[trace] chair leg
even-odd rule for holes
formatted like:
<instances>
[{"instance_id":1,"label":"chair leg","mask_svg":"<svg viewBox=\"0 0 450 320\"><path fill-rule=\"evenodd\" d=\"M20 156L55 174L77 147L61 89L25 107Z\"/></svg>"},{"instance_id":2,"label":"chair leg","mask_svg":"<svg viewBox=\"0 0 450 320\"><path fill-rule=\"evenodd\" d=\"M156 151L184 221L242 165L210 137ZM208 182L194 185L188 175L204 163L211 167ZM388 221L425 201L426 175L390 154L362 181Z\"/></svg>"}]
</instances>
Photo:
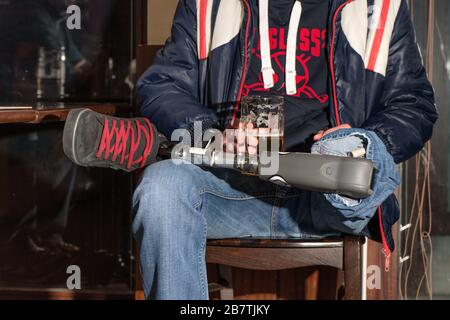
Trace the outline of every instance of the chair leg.
<instances>
[{"instance_id":1,"label":"chair leg","mask_svg":"<svg viewBox=\"0 0 450 320\"><path fill-rule=\"evenodd\" d=\"M345 289L344 300L360 300L362 297L362 289L361 250L361 238L357 237L347 236L344 239L344 277Z\"/></svg>"},{"instance_id":2,"label":"chair leg","mask_svg":"<svg viewBox=\"0 0 450 320\"><path fill-rule=\"evenodd\" d=\"M230 300L234 300L234 295L232 277L232 267L222 265L208 264L208 288L210 299Z\"/></svg>"},{"instance_id":3,"label":"chair leg","mask_svg":"<svg viewBox=\"0 0 450 320\"><path fill-rule=\"evenodd\" d=\"M220 300L234 300L233 282L232 278L232 274L233 270L232 267L221 265L219 265L219 275L222 280L227 284L227 287L222 288L220 292Z\"/></svg>"}]
</instances>

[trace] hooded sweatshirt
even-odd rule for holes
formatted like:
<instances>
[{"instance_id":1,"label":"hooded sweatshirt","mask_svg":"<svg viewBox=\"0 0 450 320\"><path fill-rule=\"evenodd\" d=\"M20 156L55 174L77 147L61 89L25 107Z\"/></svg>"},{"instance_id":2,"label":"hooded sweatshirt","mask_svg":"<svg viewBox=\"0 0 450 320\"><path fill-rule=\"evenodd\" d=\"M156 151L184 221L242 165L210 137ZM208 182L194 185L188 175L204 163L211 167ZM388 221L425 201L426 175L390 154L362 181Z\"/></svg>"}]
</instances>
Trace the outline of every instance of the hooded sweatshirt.
<instances>
[{"instance_id":1,"label":"hooded sweatshirt","mask_svg":"<svg viewBox=\"0 0 450 320\"><path fill-rule=\"evenodd\" d=\"M328 114L329 98L327 90L328 69L326 48L327 30L327 21L329 9L329 0L304 0L300 1L286 0L260 0L258 9L259 13L259 26L253 30L257 40L252 51L252 56L244 87L244 95L280 95L285 97L284 115L285 119L285 151L300 151L309 152L312 144L312 136L319 131L331 127Z\"/></svg>"}]
</instances>

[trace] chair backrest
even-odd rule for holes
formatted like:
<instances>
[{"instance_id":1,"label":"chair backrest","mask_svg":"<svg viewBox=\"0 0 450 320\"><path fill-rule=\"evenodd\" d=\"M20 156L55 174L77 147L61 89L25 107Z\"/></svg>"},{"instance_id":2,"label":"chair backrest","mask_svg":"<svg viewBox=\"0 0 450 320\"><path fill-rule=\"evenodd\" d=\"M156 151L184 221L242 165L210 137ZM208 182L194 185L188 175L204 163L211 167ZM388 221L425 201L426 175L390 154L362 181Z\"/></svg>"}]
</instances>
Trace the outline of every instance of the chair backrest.
<instances>
[{"instance_id":1,"label":"chair backrest","mask_svg":"<svg viewBox=\"0 0 450 320\"><path fill-rule=\"evenodd\" d=\"M163 46L157 45L138 45L136 53L136 75L138 79L151 65L152 64L157 52L161 49L163 48Z\"/></svg>"}]
</instances>

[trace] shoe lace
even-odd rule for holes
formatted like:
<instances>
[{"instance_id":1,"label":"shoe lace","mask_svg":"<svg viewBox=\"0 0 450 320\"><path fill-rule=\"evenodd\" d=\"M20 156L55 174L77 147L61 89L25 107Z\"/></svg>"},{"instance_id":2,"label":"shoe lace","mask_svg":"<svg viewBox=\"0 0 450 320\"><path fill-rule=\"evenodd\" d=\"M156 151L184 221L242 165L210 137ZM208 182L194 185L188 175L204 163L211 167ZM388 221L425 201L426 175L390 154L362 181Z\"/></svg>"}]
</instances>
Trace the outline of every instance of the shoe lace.
<instances>
[{"instance_id":1,"label":"shoe lace","mask_svg":"<svg viewBox=\"0 0 450 320\"><path fill-rule=\"evenodd\" d=\"M122 165L126 164L126 168L129 169L137 163L141 169L145 165L151 151L154 139L154 134L152 126L149 120L145 118L144 119L146 126L141 123L138 119L112 119L111 124L111 128L107 117L105 117L103 130L98 150L96 154L97 158L115 162L119 159L119 164ZM138 150L143 138L145 141L145 146L143 152L135 159ZM134 121L135 126L132 125Z\"/></svg>"}]
</instances>

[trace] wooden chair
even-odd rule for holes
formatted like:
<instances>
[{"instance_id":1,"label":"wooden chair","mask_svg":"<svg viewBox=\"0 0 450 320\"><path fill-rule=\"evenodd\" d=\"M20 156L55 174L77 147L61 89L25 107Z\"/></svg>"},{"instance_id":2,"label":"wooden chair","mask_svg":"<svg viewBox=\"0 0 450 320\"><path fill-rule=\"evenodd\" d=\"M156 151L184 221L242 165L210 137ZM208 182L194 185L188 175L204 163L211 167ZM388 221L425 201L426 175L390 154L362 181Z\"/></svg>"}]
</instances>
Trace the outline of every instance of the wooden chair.
<instances>
[{"instance_id":1,"label":"wooden chair","mask_svg":"<svg viewBox=\"0 0 450 320\"><path fill-rule=\"evenodd\" d=\"M210 263L253 270L281 270L312 266L330 266L344 271L344 299L355 300L362 298L362 270L361 255L364 238L351 236L346 236L342 238L330 238L315 240L289 239L267 239L249 238L214 240L208 240L206 252L206 262ZM229 293L227 298L232 298Z\"/></svg>"}]
</instances>

